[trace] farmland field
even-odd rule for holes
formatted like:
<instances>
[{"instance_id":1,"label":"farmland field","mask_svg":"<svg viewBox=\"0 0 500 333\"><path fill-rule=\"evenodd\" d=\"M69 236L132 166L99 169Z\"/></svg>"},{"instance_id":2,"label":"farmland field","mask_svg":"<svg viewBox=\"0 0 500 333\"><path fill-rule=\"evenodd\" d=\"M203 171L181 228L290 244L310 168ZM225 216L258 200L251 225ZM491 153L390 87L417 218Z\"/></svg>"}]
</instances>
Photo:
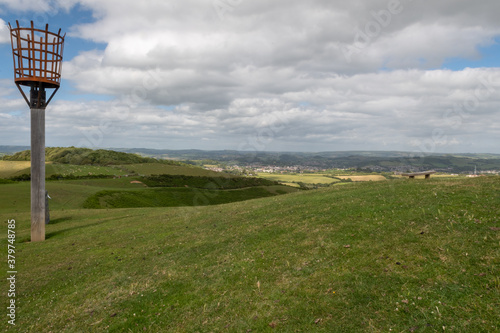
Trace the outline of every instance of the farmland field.
<instances>
[{"instance_id":1,"label":"farmland field","mask_svg":"<svg viewBox=\"0 0 500 333\"><path fill-rule=\"evenodd\" d=\"M0 160L0 178L8 178L14 175L20 171L23 170L27 169L29 170L31 163L32 162L26 161L4 161Z\"/></svg>"},{"instance_id":2,"label":"farmland field","mask_svg":"<svg viewBox=\"0 0 500 333\"><path fill-rule=\"evenodd\" d=\"M330 173L315 173L293 174L264 173L258 173L258 177L273 180L287 185L301 183L314 185L315 184L333 184L338 183L342 180L350 179L354 182L377 181L384 181L387 179L382 175L360 175L355 173L351 175L337 175ZM337 179L331 177L333 177L339 178Z\"/></svg>"},{"instance_id":3,"label":"farmland field","mask_svg":"<svg viewBox=\"0 0 500 333\"><path fill-rule=\"evenodd\" d=\"M327 175L317 173L309 174L287 174L265 173L258 173L258 177L280 182L285 183L296 183L301 182L307 184L330 184L335 183L340 181L326 176Z\"/></svg>"},{"instance_id":4,"label":"farmland field","mask_svg":"<svg viewBox=\"0 0 500 333\"><path fill-rule=\"evenodd\" d=\"M342 179L350 179L353 181L357 182L374 181L383 181L387 179L384 176L380 175L362 175L358 176L354 175L355 176L335 176Z\"/></svg>"}]
</instances>

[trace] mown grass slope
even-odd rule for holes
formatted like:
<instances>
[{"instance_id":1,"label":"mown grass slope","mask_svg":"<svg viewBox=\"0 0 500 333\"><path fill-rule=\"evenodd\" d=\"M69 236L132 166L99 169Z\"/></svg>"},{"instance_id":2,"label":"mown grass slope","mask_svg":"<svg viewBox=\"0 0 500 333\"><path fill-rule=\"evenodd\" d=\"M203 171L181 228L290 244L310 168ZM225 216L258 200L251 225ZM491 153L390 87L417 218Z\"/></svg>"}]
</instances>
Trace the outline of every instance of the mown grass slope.
<instances>
[{"instance_id":1,"label":"mown grass slope","mask_svg":"<svg viewBox=\"0 0 500 333\"><path fill-rule=\"evenodd\" d=\"M47 227L47 241L40 243L17 242L17 330L21 332L143 332L438 332L495 332L499 330L500 301L499 256L500 177L484 177L479 179L413 181L403 180L354 184L224 205L203 207L57 211L53 213L54 223ZM29 215L25 213L1 213L5 231L1 234L1 245L6 248L6 220L16 218L18 242L29 239Z\"/></svg>"}]
</instances>

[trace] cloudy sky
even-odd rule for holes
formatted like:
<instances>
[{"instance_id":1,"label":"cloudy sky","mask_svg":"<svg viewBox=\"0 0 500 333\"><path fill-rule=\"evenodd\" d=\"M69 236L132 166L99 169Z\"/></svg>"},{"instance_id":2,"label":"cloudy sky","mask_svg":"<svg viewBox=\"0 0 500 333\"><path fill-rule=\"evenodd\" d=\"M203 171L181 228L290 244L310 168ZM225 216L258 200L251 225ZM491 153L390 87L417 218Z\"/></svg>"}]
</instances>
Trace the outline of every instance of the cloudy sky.
<instances>
[{"instance_id":1,"label":"cloudy sky","mask_svg":"<svg viewBox=\"0 0 500 333\"><path fill-rule=\"evenodd\" d=\"M31 20L41 29L47 23L56 32L60 27L66 34L62 87L46 111L46 146L139 147L170 149L224 149L278 151L397 150L421 152L500 152L500 2L496 0L308 0L143 0L0 0L0 145L29 145L29 110L13 82L12 59L8 23L27 26Z\"/></svg>"}]
</instances>

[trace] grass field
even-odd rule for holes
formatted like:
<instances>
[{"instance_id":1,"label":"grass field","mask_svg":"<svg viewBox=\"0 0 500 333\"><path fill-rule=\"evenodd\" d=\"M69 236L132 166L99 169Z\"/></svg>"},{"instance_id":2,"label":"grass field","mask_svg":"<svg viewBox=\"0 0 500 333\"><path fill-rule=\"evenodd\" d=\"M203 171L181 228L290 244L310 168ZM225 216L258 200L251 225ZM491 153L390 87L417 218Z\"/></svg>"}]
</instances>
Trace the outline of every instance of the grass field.
<instances>
[{"instance_id":1,"label":"grass field","mask_svg":"<svg viewBox=\"0 0 500 333\"><path fill-rule=\"evenodd\" d=\"M280 182L281 183L287 185L291 185L299 183L299 182L310 185L319 184L332 184L339 183L341 179L345 180L350 179L355 182L374 181L384 181L387 179L381 175L334 175L334 177L340 178L338 179L332 178L330 173L326 174L321 173L301 174L287 174L265 173L258 173L258 177Z\"/></svg>"},{"instance_id":2,"label":"grass field","mask_svg":"<svg viewBox=\"0 0 500 333\"><path fill-rule=\"evenodd\" d=\"M132 177L125 177L118 179L103 179L47 181L46 188L51 198L49 202L50 211L86 208L84 203L92 197L103 204L94 204L95 208L116 207L158 207L191 206L197 203L201 205L212 204L218 204L283 194L298 191L294 188L283 186L264 186L247 188L238 192L201 190L194 188L147 188L141 183L133 183L140 178ZM30 182L20 182L18 183L0 185L0 213L18 213L30 210Z\"/></svg>"},{"instance_id":3,"label":"grass field","mask_svg":"<svg viewBox=\"0 0 500 333\"><path fill-rule=\"evenodd\" d=\"M0 160L0 178L8 178L14 175L20 171L25 169L29 170L30 166L31 165L29 161L4 161Z\"/></svg>"},{"instance_id":4,"label":"grass field","mask_svg":"<svg viewBox=\"0 0 500 333\"><path fill-rule=\"evenodd\" d=\"M130 184L131 178L123 178L121 179L76 180L56 181L46 181L46 189L50 195L49 206L51 211L58 210L78 209L83 208L84 201L90 196L102 190L131 189L144 187L139 184ZM30 182L19 182L19 183L0 185L0 213L16 213L25 212L30 210Z\"/></svg>"},{"instance_id":5,"label":"grass field","mask_svg":"<svg viewBox=\"0 0 500 333\"><path fill-rule=\"evenodd\" d=\"M118 166L123 170L129 173L134 173L143 175L164 174L176 175L197 176L216 176L221 174L216 172L193 166L184 166L168 165L156 163L144 163L142 164L134 164L124 165Z\"/></svg>"},{"instance_id":6,"label":"grass field","mask_svg":"<svg viewBox=\"0 0 500 333\"><path fill-rule=\"evenodd\" d=\"M216 205L267 197L294 192L297 191L293 188L282 186L260 186L247 188L230 190L215 190L184 188L158 188L121 191L101 191L88 198L83 205L84 208L119 208L142 207L168 207L195 206Z\"/></svg>"},{"instance_id":7,"label":"grass field","mask_svg":"<svg viewBox=\"0 0 500 333\"><path fill-rule=\"evenodd\" d=\"M355 182L375 181L383 181L387 179L384 176L380 175L362 175L358 176L354 175L355 176L337 176L338 178L343 179L350 179Z\"/></svg>"},{"instance_id":8,"label":"grass field","mask_svg":"<svg viewBox=\"0 0 500 333\"><path fill-rule=\"evenodd\" d=\"M60 174L64 176L71 175L77 176L98 175L124 175L128 173L126 171L116 167L93 166L83 165L55 164L48 162L46 164L46 177L49 177L55 174ZM0 178L8 178L31 173L30 168L30 161L0 161Z\"/></svg>"},{"instance_id":9,"label":"grass field","mask_svg":"<svg viewBox=\"0 0 500 333\"><path fill-rule=\"evenodd\" d=\"M53 223L47 226L47 241L39 243L29 243L29 213L0 210L3 229L0 238L1 247L7 249L7 219L16 219L16 303L16 328L10 328L5 319L2 324L5 331L39 332L353 332L498 332L500 311L500 224L500 177L482 177L475 179L445 179L352 183L343 186L215 206L167 208L133 208L102 210L63 209L52 212ZM0 185L2 193L11 191L8 185ZM0 279L7 281L3 272Z\"/></svg>"},{"instance_id":10,"label":"grass field","mask_svg":"<svg viewBox=\"0 0 500 333\"><path fill-rule=\"evenodd\" d=\"M301 182L307 184L330 184L334 183L339 182L339 180L328 177L325 175L317 173L311 174L290 174L258 173L258 177L271 180L276 181L283 183L296 183Z\"/></svg>"},{"instance_id":11,"label":"grass field","mask_svg":"<svg viewBox=\"0 0 500 333\"><path fill-rule=\"evenodd\" d=\"M193 176L212 176L221 174L198 167L190 166L181 166L156 163L149 163L109 166L74 165L68 164L54 164L49 161L46 165L46 178L56 174L80 176L93 175L112 175L121 176L134 173L143 175L160 174L182 175ZM25 174L30 174L30 161L0 161L0 178L8 178Z\"/></svg>"}]
</instances>

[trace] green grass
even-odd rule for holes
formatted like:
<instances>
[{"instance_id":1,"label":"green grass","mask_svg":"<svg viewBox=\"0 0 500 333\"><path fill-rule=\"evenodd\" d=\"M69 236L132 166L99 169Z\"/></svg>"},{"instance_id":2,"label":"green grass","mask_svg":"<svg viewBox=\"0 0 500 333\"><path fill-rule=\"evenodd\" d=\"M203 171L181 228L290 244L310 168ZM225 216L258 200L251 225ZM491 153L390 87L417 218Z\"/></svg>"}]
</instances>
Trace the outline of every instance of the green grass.
<instances>
[{"instance_id":1,"label":"green grass","mask_svg":"<svg viewBox=\"0 0 500 333\"><path fill-rule=\"evenodd\" d=\"M285 174L263 173L258 173L258 176L262 178L274 181L278 181L282 183L298 183L300 182L306 184L332 184L340 181L340 180L332 178L322 174L317 173L309 174Z\"/></svg>"},{"instance_id":2,"label":"green grass","mask_svg":"<svg viewBox=\"0 0 500 333\"><path fill-rule=\"evenodd\" d=\"M50 147L46 149L46 166L46 178L56 174L65 176L112 175L122 176L128 174L138 174L142 175L163 174L197 176L206 176L213 177L221 174L176 161L166 160L159 160L126 153L107 150L94 150L86 148L78 148L72 147L66 148ZM26 174L30 174L30 151L26 150L10 156L4 156L5 160L0 160L0 178L4 178L20 176Z\"/></svg>"},{"instance_id":3,"label":"green grass","mask_svg":"<svg viewBox=\"0 0 500 333\"><path fill-rule=\"evenodd\" d=\"M159 160L140 156L140 155L101 149L95 150L87 148L63 147L47 147L45 150L45 160L48 161L62 164L85 165L99 165L103 166L108 165L129 164L136 163L154 163L181 164L173 161ZM31 153L30 150L25 150L12 155L3 157L4 160L15 161L29 161L31 157Z\"/></svg>"},{"instance_id":4,"label":"green grass","mask_svg":"<svg viewBox=\"0 0 500 333\"><path fill-rule=\"evenodd\" d=\"M216 205L259 198L269 197L297 190L280 185L271 187L263 186L231 190L216 190L185 188L157 188L122 191L101 191L89 197L83 204L83 208L119 208L142 207L168 207L195 206Z\"/></svg>"},{"instance_id":5,"label":"green grass","mask_svg":"<svg viewBox=\"0 0 500 333\"><path fill-rule=\"evenodd\" d=\"M54 164L50 163L46 163L46 177L49 177L53 175L61 175L66 176L70 175L77 176L100 175L116 175L118 176L127 174L127 172L119 168L115 167L92 166L84 165ZM30 166L29 162L22 162L0 161L0 175L4 178L9 178L19 176L26 174L31 174Z\"/></svg>"},{"instance_id":6,"label":"green grass","mask_svg":"<svg viewBox=\"0 0 500 333\"><path fill-rule=\"evenodd\" d=\"M280 185L276 182L260 178L246 177L227 177L219 174L217 177L196 176L174 175L157 175L142 177L139 179L146 185L152 187L188 187L214 189L233 189L260 186L269 186Z\"/></svg>"},{"instance_id":7,"label":"green grass","mask_svg":"<svg viewBox=\"0 0 500 333\"><path fill-rule=\"evenodd\" d=\"M185 183L189 184L190 188L148 188L142 183L137 184L130 182L143 179L139 177L124 177L116 179L90 179L46 181L46 188L51 198L49 202L50 211L87 208L122 207L168 207L219 204L289 193L297 191L297 189L284 186L255 186L246 188L239 191L223 191L215 190L210 186L206 189L200 190L190 187L196 185L198 178L190 182L190 177L186 177ZM30 182L19 182L15 183L7 181L0 183L0 213L19 213L30 210ZM239 178L230 177L231 184L238 184ZM241 178L243 184L247 183L251 184L253 179ZM219 181L217 184L226 186L231 185ZM206 180L201 185L209 184ZM256 185L264 185L257 182Z\"/></svg>"},{"instance_id":8,"label":"green grass","mask_svg":"<svg viewBox=\"0 0 500 333\"><path fill-rule=\"evenodd\" d=\"M477 179L411 181L405 180L359 183L223 205L199 207L115 209L111 210L57 210L53 214L54 223L47 226L47 241L40 243L21 242L29 238L29 213L0 213L2 223L1 244L6 249L6 220L14 218L17 222L17 326L9 331L35 332L265 332L498 332L500 311L500 268L499 255L500 177L484 177Z\"/></svg>"},{"instance_id":9,"label":"green grass","mask_svg":"<svg viewBox=\"0 0 500 333\"><path fill-rule=\"evenodd\" d=\"M159 163L148 163L113 166L98 166L82 165L58 164L46 163L46 178L56 174L66 176L71 175L76 176L99 175L112 175L121 176L129 174L151 175L156 174L182 175L191 176L205 176L212 177L219 176L222 174L196 167L187 165L171 165ZM16 161L0 161L0 178L8 178L31 173L30 168L30 162Z\"/></svg>"},{"instance_id":10,"label":"green grass","mask_svg":"<svg viewBox=\"0 0 500 333\"><path fill-rule=\"evenodd\" d=\"M22 161L1 161L0 159L0 178L8 178L16 174L21 170L28 170L28 174L29 172L30 166L30 162Z\"/></svg>"},{"instance_id":11,"label":"green grass","mask_svg":"<svg viewBox=\"0 0 500 333\"><path fill-rule=\"evenodd\" d=\"M124 165L118 166L129 173L134 173L142 175L155 175L164 174L175 175L198 176L205 176L212 177L222 175L219 173L215 172L198 167L187 165L173 165L154 163L144 163L140 164L136 164Z\"/></svg>"},{"instance_id":12,"label":"green grass","mask_svg":"<svg viewBox=\"0 0 500 333\"><path fill-rule=\"evenodd\" d=\"M46 189L50 195L49 206L51 211L58 210L79 209L83 208L83 204L88 197L100 191L107 190L145 188L140 184L131 184L130 182L134 178L123 178L119 179L74 180L56 181L46 181ZM25 212L30 210L30 182L19 182L17 183L0 185L0 213L18 213Z\"/></svg>"},{"instance_id":13,"label":"green grass","mask_svg":"<svg viewBox=\"0 0 500 333\"><path fill-rule=\"evenodd\" d=\"M122 176L128 173L124 171L117 167L101 166L77 165L63 164L48 164L46 167L46 178L56 174L66 176L71 175L76 176L99 175L111 175Z\"/></svg>"}]
</instances>

